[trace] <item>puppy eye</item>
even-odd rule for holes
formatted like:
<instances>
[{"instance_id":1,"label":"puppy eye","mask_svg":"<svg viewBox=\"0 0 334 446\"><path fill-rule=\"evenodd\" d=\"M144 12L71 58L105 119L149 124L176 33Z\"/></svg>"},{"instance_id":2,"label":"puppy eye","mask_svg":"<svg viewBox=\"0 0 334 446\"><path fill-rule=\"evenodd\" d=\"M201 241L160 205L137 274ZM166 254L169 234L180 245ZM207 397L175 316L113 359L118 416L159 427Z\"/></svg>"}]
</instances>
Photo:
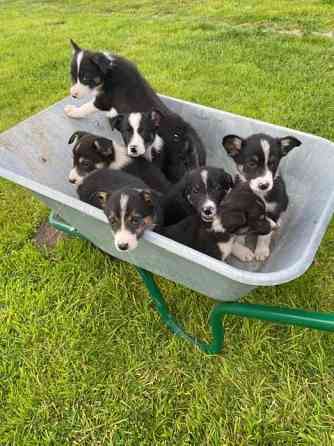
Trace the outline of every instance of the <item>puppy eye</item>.
<instances>
[{"instance_id":1,"label":"puppy eye","mask_svg":"<svg viewBox=\"0 0 334 446\"><path fill-rule=\"evenodd\" d=\"M174 142L179 142L181 139L181 135L178 133L174 133L172 138Z\"/></svg>"},{"instance_id":2,"label":"puppy eye","mask_svg":"<svg viewBox=\"0 0 334 446\"><path fill-rule=\"evenodd\" d=\"M247 165L249 168L253 168L257 167L257 163L254 161L249 161L248 160Z\"/></svg>"},{"instance_id":3,"label":"puppy eye","mask_svg":"<svg viewBox=\"0 0 334 446\"><path fill-rule=\"evenodd\" d=\"M212 189L215 191L219 190L223 187L219 184L216 184L212 186Z\"/></svg>"},{"instance_id":4,"label":"puppy eye","mask_svg":"<svg viewBox=\"0 0 334 446\"><path fill-rule=\"evenodd\" d=\"M276 166L276 162L274 161L269 161L268 166L271 168L275 168Z\"/></svg>"},{"instance_id":5,"label":"puppy eye","mask_svg":"<svg viewBox=\"0 0 334 446\"><path fill-rule=\"evenodd\" d=\"M136 216L133 216L130 221L132 223L130 224L137 225L141 222L141 218Z\"/></svg>"},{"instance_id":6,"label":"puppy eye","mask_svg":"<svg viewBox=\"0 0 334 446\"><path fill-rule=\"evenodd\" d=\"M110 218L109 220L111 225L113 226L117 224L117 218L115 217L110 217Z\"/></svg>"},{"instance_id":7,"label":"puppy eye","mask_svg":"<svg viewBox=\"0 0 334 446\"><path fill-rule=\"evenodd\" d=\"M91 165L90 161L86 160L84 160L80 162L80 165L83 167L90 167L90 163Z\"/></svg>"},{"instance_id":8,"label":"puppy eye","mask_svg":"<svg viewBox=\"0 0 334 446\"><path fill-rule=\"evenodd\" d=\"M200 187L196 186L192 188L192 193L197 194L199 192L199 188Z\"/></svg>"}]
</instances>

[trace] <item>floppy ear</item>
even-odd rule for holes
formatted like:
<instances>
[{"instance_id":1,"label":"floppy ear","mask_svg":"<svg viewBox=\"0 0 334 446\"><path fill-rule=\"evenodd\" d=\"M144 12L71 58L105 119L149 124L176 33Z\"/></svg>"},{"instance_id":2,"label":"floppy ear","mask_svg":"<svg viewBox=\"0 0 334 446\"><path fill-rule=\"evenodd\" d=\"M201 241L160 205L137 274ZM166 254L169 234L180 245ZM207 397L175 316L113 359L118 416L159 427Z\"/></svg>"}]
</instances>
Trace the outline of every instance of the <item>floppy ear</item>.
<instances>
[{"instance_id":1,"label":"floppy ear","mask_svg":"<svg viewBox=\"0 0 334 446\"><path fill-rule=\"evenodd\" d=\"M108 199L111 195L111 193L109 192L99 191L95 194L102 208L104 208Z\"/></svg>"},{"instance_id":2,"label":"floppy ear","mask_svg":"<svg viewBox=\"0 0 334 446\"><path fill-rule=\"evenodd\" d=\"M234 184L233 177L229 174L225 172L224 172L221 177L221 181L220 182L224 189L228 190L229 189L233 188Z\"/></svg>"},{"instance_id":3,"label":"floppy ear","mask_svg":"<svg viewBox=\"0 0 334 446\"><path fill-rule=\"evenodd\" d=\"M284 156L286 156L293 148L301 145L302 143L301 141L296 138L292 136L289 136L278 139L278 140L281 147L283 157Z\"/></svg>"},{"instance_id":4,"label":"floppy ear","mask_svg":"<svg viewBox=\"0 0 334 446\"><path fill-rule=\"evenodd\" d=\"M142 190L140 193L144 201L148 204L152 204L152 200L153 198L150 190Z\"/></svg>"},{"instance_id":5,"label":"floppy ear","mask_svg":"<svg viewBox=\"0 0 334 446\"><path fill-rule=\"evenodd\" d=\"M153 109L150 114L151 119L154 124L155 128L158 128L160 125L161 121L163 117L162 113L158 110L157 109Z\"/></svg>"},{"instance_id":6,"label":"floppy ear","mask_svg":"<svg viewBox=\"0 0 334 446\"><path fill-rule=\"evenodd\" d=\"M241 227L246 225L247 221L245 213L244 213L240 211L231 211L222 216L222 222L223 226L227 229L228 233L230 231L234 231Z\"/></svg>"},{"instance_id":7,"label":"floppy ear","mask_svg":"<svg viewBox=\"0 0 334 446\"><path fill-rule=\"evenodd\" d=\"M110 68L111 63L110 59L105 56L104 54L100 53L96 53L91 56L91 59L94 64L96 64L103 74L106 74Z\"/></svg>"},{"instance_id":8,"label":"floppy ear","mask_svg":"<svg viewBox=\"0 0 334 446\"><path fill-rule=\"evenodd\" d=\"M74 53L82 51L81 50L81 48L71 39L70 38L70 42Z\"/></svg>"},{"instance_id":9,"label":"floppy ear","mask_svg":"<svg viewBox=\"0 0 334 446\"><path fill-rule=\"evenodd\" d=\"M114 151L114 149L113 142L110 140L102 140L96 139L93 143L94 146L99 153L104 156L108 156L113 155Z\"/></svg>"},{"instance_id":10,"label":"floppy ear","mask_svg":"<svg viewBox=\"0 0 334 446\"><path fill-rule=\"evenodd\" d=\"M82 138L83 136L88 135L88 132L82 131L75 131L70 137L68 141L68 144L71 144Z\"/></svg>"},{"instance_id":11,"label":"floppy ear","mask_svg":"<svg viewBox=\"0 0 334 446\"><path fill-rule=\"evenodd\" d=\"M222 143L223 146L226 150L229 156L233 158L237 157L239 154L241 150L242 145L244 141L243 139L235 135L228 135L223 138Z\"/></svg>"},{"instance_id":12,"label":"floppy ear","mask_svg":"<svg viewBox=\"0 0 334 446\"><path fill-rule=\"evenodd\" d=\"M113 130L116 128L119 132L120 131L120 127L123 119L124 118L124 114L119 114L109 119L112 131Z\"/></svg>"}]
</instances>

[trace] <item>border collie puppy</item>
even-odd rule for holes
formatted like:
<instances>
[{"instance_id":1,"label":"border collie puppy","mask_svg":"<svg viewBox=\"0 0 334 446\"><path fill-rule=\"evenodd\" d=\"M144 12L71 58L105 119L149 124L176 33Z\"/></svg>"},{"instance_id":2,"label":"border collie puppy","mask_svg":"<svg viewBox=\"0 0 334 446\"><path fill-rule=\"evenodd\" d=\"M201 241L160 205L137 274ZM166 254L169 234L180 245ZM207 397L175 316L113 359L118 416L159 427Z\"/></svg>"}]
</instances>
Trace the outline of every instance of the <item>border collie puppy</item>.
<instances>
[{"instance_id":1,"label":"border collie puppy","mask_svg":"<svg viewBox=\"0 0 334 446\"><path fill-rule=\"evenodd\" d=\"M204 165L206 160L204 145L193 127L178 115L167 108L133 63L119 56L82 49L75 43L71 41L74 52L71 64L71 75L73 84L70 91L73 98L82 98L93 93L94 99L79 107L67 105L64 110L67 115L72 118L82 118L98 110L106 111L110 118L122 113L159 111L164 117L159 133L160 139L155 142L159 146L154 148L159 151L161 146L161 139L168 149L168 155L171 159L167 160L166 177L175 182L182 177L185 171ZM139 120L141 120L138 114L132 117L133 121L131 127L136 130L140 125ZM138 145L138 141L132 145Z\"/></svg>"},{"instance_id":2,"label":"border collie puppy","mask_svg":"<svg viewBox=\"0 0 334 446\"><path fill-rule=\"evenodd\" d=\"M293 148L301 145L301 141L292 136L288 136L281 138L274 138L266 134L258 133L260 134L254 134L245 139L235 135L228 135L224 137L222 143L227 152L235 161L238 171L238 177L240 181L248 183L252 191L264 201L266 207L266 211L269 217L276 222L278 222L283 212L285 212L288 206L288 197L284 181L279 173L279 164L282 158L288 154ZM258 237L255 253L255 259L259 261L264 261L270 254L271 233L267 235Z\"/></svg>"},{"instance_id":3,"label":"border collie puppy","mask_svg":"<svg viewBox=\"0 0 334 446\"><path fill-rule=\"evenodd\" d=\"M266 216L265 207L263 200L256 196L251 190L248 185L239 184L226 195L219 207L216 215L211 222L205 222L197 214L188 217L177 224L162 229L161 233L170 238L200 251L217 259L225 260L231 254L243 261L251 261L254 257L254 253L247 247L241 244L236 241L238 235L243 235L251 233L258 235L266 235L272 232L277 226L275 222Z\"/></svg>"},{"instance_id":4,"label":"border collie puppy","mask_svg":"<svg viewBox=\"0 0 334 446\"><path fill-rule=\"evenodd\" d=\"M164 198L165 221L166 225L172 225L190 215L197 213L203 221L207 222L212 221L216 214L219 203L233 186L233 178L221 168L209 167L202 167L186 173L182 180L177 183Z\"/></svg>"},{"instance_id":5,"label":"border collie puppy","mask_svg":"<svg viewBox=\"0 0 334 446\"><path fill-rule=\"evenodd\" d=\"M175 114L161 114L157 109L150 112L123 113L111 118L111 124L112 130L117 129L121 134L128 151L128 155L132 157L142 156L158 165L170 181L174 183L180 180L187 171L205 165L206 159L206 153L203 144L194 129L190 126L179 116Z\"/></svg>"},{"instance_id":6,"label":"border collie puppy","mask_svg":"<svg viewBox=\"0 0 334 446\"><path fill-rule=\"evenodd\" d=\"M154 158L158 157L164 144L163 141L157 132L161 122L162 114L157 110L153 110L149 112L143 112L121 113L111 119L110 122L112 130L117 129L120 133L127 148L127 152L129 156L134 157L144 156L148 160L152 162Z\"/></svg>"},{"instance_id":7,"label":"border collie puppy","mask_svg":"<svg viewBox=\"0 0 334 446\"><path fill-rule=\"evenodd\" d=\"M94 170L107 167L113 170L121 170L140 178L148 185L159 192L166 193L170 188L170 184L158 167L143 158L134 159L127 156L125 147L121 145L115 144L112 140L89 133L80 131L73 133L69 140L69 144L74 143L73 152L73 167L69 175L69 181L77 186L82 182L84 177Z\"/></svg>"},{"instance_id":8,"label":"border collie puppy","mask_svg":"<svg viewBox=\"0 0 334 446\"><path fill-rule=\"evenodd\" d=\"M148 188L146 184L140 179L121 171L115 171L108 169L102 169L93 172L86 176L83 181L79 186L77 192L81 200L104 210L112 229L116 249L123 252L130 251L136 248L139 240L142 236L145 230L154 230L163 224L163 213L160 203L161 199L160 194Z\"/></svg>"}]
</instances>

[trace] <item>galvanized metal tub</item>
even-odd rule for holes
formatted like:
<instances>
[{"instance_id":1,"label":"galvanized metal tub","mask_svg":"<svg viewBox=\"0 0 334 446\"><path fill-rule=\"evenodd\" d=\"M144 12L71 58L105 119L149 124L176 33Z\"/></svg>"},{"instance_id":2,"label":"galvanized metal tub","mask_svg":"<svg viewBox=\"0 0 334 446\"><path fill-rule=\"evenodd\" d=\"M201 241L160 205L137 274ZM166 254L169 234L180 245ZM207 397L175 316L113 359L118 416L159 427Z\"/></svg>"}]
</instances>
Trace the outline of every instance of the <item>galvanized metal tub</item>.
<instances>
[{"instance_id":1,"label":"galvanized metal tub","mask_svg":"<svg viewBox=\"0 0 334 446\"><path fill-rule=\"evenodd\" d=\"M152 232L146 233L135 251L123 254L115 250L109 224L103 212L78 200L74 188L68 181L68 174L71 167L72 154L67 142L73 131L80 129L119 139L119 135L112 133L104 114L98 113L82 120L68 119L63 112L64 106L71 101L67 98L0 134L0 176L29 189L52 210L99 248L112 255L221 301L235 301L257 286L271 286L290 281L303 274L311 264L332 215L334 206L334 144L323 138L172 98L162 97L168 106L179 113L197 129L207 148L209 165L222 166L233 173L234 168L232 160L228 158L221 144L222 136L232 133L245 137L256 132L265 132L275 136L295 135L304 143L282 161L281 171L286 181L291 203L284 224L274 243L271 257L264 263L242 263L232 259L227 262L221 262Z\"/></svg>"}]
</instances>

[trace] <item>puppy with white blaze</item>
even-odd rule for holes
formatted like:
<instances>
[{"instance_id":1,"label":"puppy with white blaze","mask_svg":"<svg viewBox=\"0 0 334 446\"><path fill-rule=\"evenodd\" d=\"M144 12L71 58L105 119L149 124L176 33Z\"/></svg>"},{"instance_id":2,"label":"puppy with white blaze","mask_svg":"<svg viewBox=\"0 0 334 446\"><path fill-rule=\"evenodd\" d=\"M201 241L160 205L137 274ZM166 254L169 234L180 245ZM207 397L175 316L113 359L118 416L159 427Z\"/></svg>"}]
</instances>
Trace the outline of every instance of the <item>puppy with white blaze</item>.
<instances>
[{"instance_id":1,"label":"puppy with white blaze","mask_svg":"<svg viewBox=\"0 0 334 446\"><path fill-rule=\"evenodd\" d=\"M160 204L161 196L158 192L152 190L140 179L121 171L113 171L109 169L103 169L94 171L85 177L77 190L80 199L85 202L104 210L110 224L114 239L116 250L125 252L130 251L136 248L139 240L143 235L146 230L157 230L163 223L163 212Z\"/></svg>"},{"instance_id":2,"label":"puppy with white blaze","mask_svg":"<svg viewBox=\"0 0 334 446\"><path fill-rule=\"evenodd\" d=\"M177 114L172 112L163 102L132 62L118 55L81 49L76 43L71 40L73 51L71 66L72 87L70 91L73 98L80 99L93 94L93 99L81 106L67 105L64 110L67 116L71 118L83 118L98 110L105 111L110 119L120 114L130 114L128 123L133 132L132 141L129 147L129 156L139 156L143 151L141 130L144 134L147 141L145 150L150 158L153 152L166 154L166 166L164 172L170 181L178 181L187 170L205 165L206 159L206 154L204 146L199 136L194 128ZM144 115L144 113L150 113L153 120L153 128ZM117 128L118 123L114 122L113 126ZM158 124L160 131L155 131Z\"/></svg>"},{"instance_id":3,"label":"puppy with white blaze","mask_svg":"<svg viewBox=\"0 0 334 446\"><path fill-rule=\"evenodd\" d=\"M73 165L69 177L69 181L77 187L86 175L95 170L106 168L114 170L121 170L142 179L149 187L162 193L166 193L170 188L170 184L157 166L148 161L144 158L132 158L127 155L125 147L116 143L109 139L83 131L76 131L71 136L69 140L69 144L74 143L73 152Z\"/></svg>"},{"instance_id":4,"label":"puppy with white blaze","mask_svg":"<svg viewBox=\"0 0 334 446\"><path fill-rule=\"evenodd\" d=\"M182 220L177 224L161 229L161 233L166 236L215 258L221 260L226 260L231 254L243 262L248 262L253 260L254 254L249 248L239 243L237 240L238 235L251 233L264 236L269 234L277 227L276 223L267 217L264 202L250 189L248 184L239 183L228 193L225 196L221 202L213 219L209 221L205 221L197 214L192 215Z\"/></svg>"},{"instance_id":5,"label":"puppy with white blaze","mask_svg":"<svg viewBox=\"0 0 334 446\"><path fill-rule=\"evenodd\" d=\"M245 138L235 135L228 135L223 138L222 143L228 154L235 161L237 168L239 181L248 183L251 190L264 201L266 208L267 215L274 221L279 223L282 213L287 210L289 200L288 197L285 184L279 170L279 166L281 159L290 153L292 149L302 144L295 136L288 136L280 138L274 138L269 135L258 133ZM270 234L258 237L255 253L255 259L259 261L264 261L270 254L271 232Z\"/></svg>"}]
</instances>

